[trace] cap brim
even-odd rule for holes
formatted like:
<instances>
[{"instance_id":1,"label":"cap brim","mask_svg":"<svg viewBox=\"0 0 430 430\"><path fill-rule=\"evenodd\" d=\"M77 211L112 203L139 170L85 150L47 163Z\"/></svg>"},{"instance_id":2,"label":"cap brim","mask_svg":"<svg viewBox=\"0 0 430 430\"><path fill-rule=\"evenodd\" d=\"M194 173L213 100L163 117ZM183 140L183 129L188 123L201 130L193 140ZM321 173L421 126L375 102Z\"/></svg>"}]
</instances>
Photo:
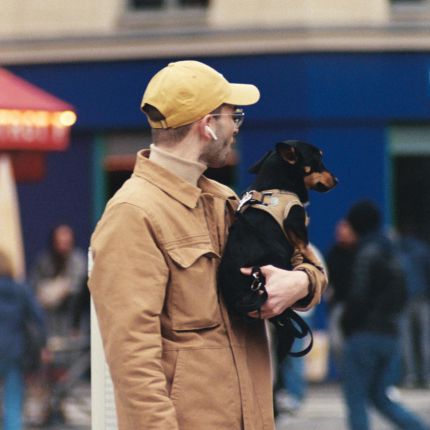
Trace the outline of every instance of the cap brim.
<instances>
[{"instance_id":1,"label":"cap brim","mask_svg":"<svg viewBox=\"0 0 430 430\"><path fill-rule=\"evenodd\" d=\"M224 102L225 103L237 106L245 106L255 104L260 98L260 93L257 87L253 85L249 84L243 84L229 83L230 90L231 90L230 94Z\"/></svg>"}]
</instances>

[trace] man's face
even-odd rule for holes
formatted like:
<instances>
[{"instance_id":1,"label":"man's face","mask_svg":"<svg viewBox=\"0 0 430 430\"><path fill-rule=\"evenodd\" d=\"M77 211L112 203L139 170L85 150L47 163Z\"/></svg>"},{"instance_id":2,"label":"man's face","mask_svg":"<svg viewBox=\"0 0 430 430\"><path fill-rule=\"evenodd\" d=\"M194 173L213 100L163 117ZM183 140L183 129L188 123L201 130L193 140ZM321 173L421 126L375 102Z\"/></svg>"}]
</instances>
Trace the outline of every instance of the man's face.
<instances>
[{"instance_id":1,"label":"man's face","mask_svg":"<svg viewBox=\"0 0 430 430\"><path fill-rule=\"evenodd\" d=\"M230 105L224 105L221 109L220 116L212 115L209 125L212 129L217 137L217 140L213 139L207 142L199 159L209 167L221 167L225 166L233 145L236 140L235 138L239 130L235 123L233 115L235 111L234 107Z\"/></svg>"},{"instance_id":2,"label":"man's face","mask_svg":"<svg viewBox=\"0 0 430 430\"><path fill-rule=\"evenodd\" d=\"M74 246L74 237L72 229L66 225L62 225L57 227L54 233L53 238L53 246L55 250L58 254L65 255L69 254L72 250Z\"/></svg>"}]
</instances>

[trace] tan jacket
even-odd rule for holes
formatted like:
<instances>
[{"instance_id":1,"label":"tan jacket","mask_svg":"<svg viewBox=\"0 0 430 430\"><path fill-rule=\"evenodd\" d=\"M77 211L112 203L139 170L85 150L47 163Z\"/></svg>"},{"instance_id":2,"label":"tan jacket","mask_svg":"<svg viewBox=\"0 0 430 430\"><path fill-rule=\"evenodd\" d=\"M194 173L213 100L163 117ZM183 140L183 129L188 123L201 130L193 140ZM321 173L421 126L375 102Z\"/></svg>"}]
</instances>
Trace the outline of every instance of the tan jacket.
<instances>
[{"instance_id":1,"label":"tan jacket","mask_svg":"<svg viewBox=\"0 0 430 430\"><path fill-rule=\"evenodd\" d=\"M91 244L94 260L89 286L96 307L106 355L114 384L117 411L120 430L259 430L274 429L270 362L264 322L258 321L251 325L230 318L218 294L216 283L216 271L237 200L231 189L204 177L200 178L197 188L147 159L139 153L134 173L109 203L93 235Z\"/></svg>"}]
</instances>

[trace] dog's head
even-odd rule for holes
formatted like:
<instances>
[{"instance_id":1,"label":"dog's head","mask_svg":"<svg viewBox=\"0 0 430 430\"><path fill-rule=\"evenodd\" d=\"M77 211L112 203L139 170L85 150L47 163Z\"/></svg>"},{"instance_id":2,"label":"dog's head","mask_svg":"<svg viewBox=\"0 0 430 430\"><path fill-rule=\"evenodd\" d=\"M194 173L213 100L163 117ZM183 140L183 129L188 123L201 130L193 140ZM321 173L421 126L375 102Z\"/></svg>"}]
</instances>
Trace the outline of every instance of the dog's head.
<instances>
[{"instance_id":1,"label":"dog's head","mask_svg":"<svg viewBox=\"0 0 430 430\"><path fill-rule=\"evenodd\" d=\"M250 172L257 175L256 181L260 189L265 188L277 188L294 192L299 195L301 201L307 201L307 194L306 190L311 189L320 192L326 192L335 187L338 182L337 178L324 166L322 159L323 154L320 149L308 143L297 140L288 140L277 143L274 150L269 152L250 169Z\"/></svg>"}]
</instances>

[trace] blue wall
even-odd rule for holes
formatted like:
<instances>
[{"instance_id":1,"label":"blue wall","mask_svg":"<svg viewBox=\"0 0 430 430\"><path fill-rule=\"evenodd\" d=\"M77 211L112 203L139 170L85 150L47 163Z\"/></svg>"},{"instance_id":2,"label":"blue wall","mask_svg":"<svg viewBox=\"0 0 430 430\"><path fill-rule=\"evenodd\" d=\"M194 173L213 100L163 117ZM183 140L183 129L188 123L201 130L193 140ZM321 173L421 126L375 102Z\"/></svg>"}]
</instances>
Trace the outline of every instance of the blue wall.
<instances>
[{"instance_id":1,"label":"blue wall","mask_svg":"<svg viewBox=\"0 0 430 430\"><path fill-rule=\"evenodd\" d=\"M311 238L324 252L332 242L334 224L358 198L369 197L378 202L388 218L387 207L385 161L386 133L387 127L394 122L427 122L430 115L430 106L428 74L430 63L430 53L323 53L313 54L304 54L198 58L221 71L230 81L255 83L262 92L261 102L246 109L246 120L239 138L242 162L239 172L238 191L244 190L251 179L245 170L277 141L289 138L298 138L310 141L323 149L326 164L340 179L339 187L325 195L312 193L309 211L311 216ZM56 64L10 67L12 71L71 103L76 107L79 118L75 128L71 147L66 153L48 155L48 175L42 183L21 185L19 189L28 258L32 261L35 250L45 245L47 234L52 225L67 218L77 230L79 245L86 246L92 229L91 214L91 153L92 140L95 133L118 129L136 129L148 127L139 109L140 100L147 82L154 73L172 59L71 64Z\"/></svg>"},{"instance_id":2,"label":"blue wall","mask_svg":"<svg viewBox=\"0 0 430 430\"><path fill-rule=\"evenodd\" d=\"M91 220L92 197L91 192L91 141L89 137L84 135L74 135L72 143L68 151L48 154L46 160L46 174L42 181L35 183L27 183L19 184L18 188L27 266L31 267L38 252L48 245L48 237L52 229L56 225L63 223L71 225L76 233L76 243L83 248L88 247L88 239L92 229Z\"/></svg>"}]
</instances>

